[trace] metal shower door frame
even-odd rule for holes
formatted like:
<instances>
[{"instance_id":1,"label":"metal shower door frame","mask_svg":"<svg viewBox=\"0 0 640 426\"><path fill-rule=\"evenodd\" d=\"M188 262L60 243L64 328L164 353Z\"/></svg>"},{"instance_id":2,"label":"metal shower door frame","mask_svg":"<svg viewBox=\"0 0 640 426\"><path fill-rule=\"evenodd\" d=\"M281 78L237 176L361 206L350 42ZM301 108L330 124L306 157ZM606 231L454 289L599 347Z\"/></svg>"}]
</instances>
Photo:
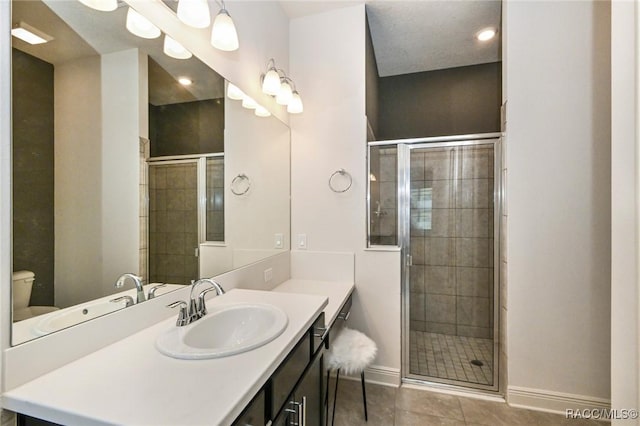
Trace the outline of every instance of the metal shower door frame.
<instances>
[{"instance_id":1,"label":"metal shower door frame","mask_svg":"<svg viewBox=\"0 0 640 426\"><path fill-rule=\"evenodd\" d=\"M503 191L502 186L502 168L501 133L497 133L456 136L437 138L427 138L374 142L369 145L397 145L398 194L397 198L398 220L398 241L401 251L401 300L402 351L401 382L425 385L444 389L459 390L461 386L472 392L487 392L495 393L500 391L499 374L500 343L499 339L500 331L500 249L500 218L502 214ZM493 386L410 374L410 269L411 265L410 226L410 174L411 170L410 159L412 150L416 149L471 146L494 144L494 245L493 318Z\"/></svg>"}]
</instances>

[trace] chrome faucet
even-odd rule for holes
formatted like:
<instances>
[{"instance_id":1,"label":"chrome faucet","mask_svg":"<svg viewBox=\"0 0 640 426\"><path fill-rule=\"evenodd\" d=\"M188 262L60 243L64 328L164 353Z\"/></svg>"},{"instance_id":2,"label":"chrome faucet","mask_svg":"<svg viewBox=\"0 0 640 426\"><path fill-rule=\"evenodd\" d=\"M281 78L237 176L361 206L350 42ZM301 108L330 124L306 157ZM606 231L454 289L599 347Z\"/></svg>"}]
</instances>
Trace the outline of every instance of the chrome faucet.
<instances>
[{"instance_id":1,"label":"chrome faucet","mask_svg":"<svg viewBox=\"0 0 640 426\"><path fill-rule=\"evenodd\" d=\"M174 308L178 307L180 308L176 325L179 327L187 325L205 316L207 313L205 298L206 293L216 290L217 295L223 295L225 292L221 285L211 279L206 278L193 282L190 295L190 303L188 304L183 301L177 301L167 305L167 307ZM198 298L194 297L194 290L202 284L207 284L212 286L203 290L199 293Z\"/></svg>"},{"instance_id":2,"label":"chrome faucet","mask_svg":"<svg viewBox=\"0 0 640 426\"><path fill-rule=\"evenodd\" d=\"M167 284L166 283L163 283L156 285L149 289L148 296L148 300L150 300L156 297L155 293L159 288L166 287Z\"/></svg>"},{"instance_id":3,"label":"chrome faucet","mask_svg":"<svg viewBox=\"0 0 640 426\"><path fill-rule=\"evenodd\" d=\"M146 300L143 288L142 278L134 274L130 273L125 273L118 278L115 284L115 288L121 288L124 284L127 278L133 279L137 292L136 304L142 302Z\"/></svg>"},{"instance_id":4,"label":"chrome faucet","mask_svg":"<svg viewBox=\"0 0 640 426\"><path fill-rule=\"evenodd\" d=\"M206 305L204 297L208 292L215 290L218 295L223 295L225 292L219 283L209 278L205 278L197 281L192 284L190 296L189 317L191 322L198 320L207 314ZM194 295L194 290L202 284L207 284L211 287L201 291L196 299Z\"/></svg>"}]
</instances>

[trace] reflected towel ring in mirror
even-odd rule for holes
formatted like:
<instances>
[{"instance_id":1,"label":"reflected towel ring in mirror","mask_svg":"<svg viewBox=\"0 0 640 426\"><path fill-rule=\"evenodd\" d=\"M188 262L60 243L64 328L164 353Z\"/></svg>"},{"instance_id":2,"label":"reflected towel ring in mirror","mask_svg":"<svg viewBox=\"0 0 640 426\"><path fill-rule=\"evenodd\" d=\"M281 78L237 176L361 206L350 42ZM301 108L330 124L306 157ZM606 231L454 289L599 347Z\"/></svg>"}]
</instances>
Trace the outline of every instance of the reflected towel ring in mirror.
<instances>
[{"instance_id":1,"label":"reflected towel ring in mirror","mask_svg":"<svg viewBox=\"0 0 640 426\"><path fill-rule=\"evenodd\" d=\"M353 181L352 176L347 171L343 169L339 169L332 174L329 179L329 186L332 191L338 193L343 193L347 191L351 188ZM345 177L348 181L347 186L341 189L337 188L334 182L334 178L338 175Z\"/></svg>"},{"instance_id":2,"label":"reflected towel ring in mirror","mask_svg":"<svg viewBox=\"0 0 640 426\"><path fill-rule=\"evenodd\" d=\"M251 182L248 176L243 173L241 173L234 178L231 183L231 189L232 193L239 196L246 194L249 190L251 186ZM244 182L244 185L241 183Z\"/></svg>"}]
</instances>

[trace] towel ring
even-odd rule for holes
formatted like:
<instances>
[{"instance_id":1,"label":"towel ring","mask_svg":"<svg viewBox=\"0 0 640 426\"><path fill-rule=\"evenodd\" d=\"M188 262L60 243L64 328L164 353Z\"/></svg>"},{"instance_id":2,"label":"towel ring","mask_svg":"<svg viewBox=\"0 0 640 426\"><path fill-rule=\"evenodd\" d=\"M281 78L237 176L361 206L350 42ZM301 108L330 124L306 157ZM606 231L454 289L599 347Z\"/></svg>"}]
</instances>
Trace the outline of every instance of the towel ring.
<instances>
[{"instance_id":1,"label":"towel ring","mask_svg":"<svg viewBox=\"0 0 640 426\"><path fill-rule=\"evenodd\" d=\"M349 173L344 169L339 169L332 174L329 179L329 186L332 191L336 193L343 193L347 191L351 188L353 181L351 174ZM334 185L333 180L337 174L338 175L344 176L348 179L349 183L348 184L345 188L341 189L337 189Z\"/></svg>"},{"instance_id":2,"label":"towel ring","mask_svg":"<svg viewBox=\"0 0 640 426\"><path fill-rule=\"evenodd\" d=\"M231 188L232 193L238 196L240 196L246 194L249 190L251 186L251 182L249 178L246 174L242 173L241 173L234 178L231 183ZM236 184L240 183L242 181L246 181L246 188L243 190L239 190L239 191L235 189Z\"/></svg>"}]
</instances>

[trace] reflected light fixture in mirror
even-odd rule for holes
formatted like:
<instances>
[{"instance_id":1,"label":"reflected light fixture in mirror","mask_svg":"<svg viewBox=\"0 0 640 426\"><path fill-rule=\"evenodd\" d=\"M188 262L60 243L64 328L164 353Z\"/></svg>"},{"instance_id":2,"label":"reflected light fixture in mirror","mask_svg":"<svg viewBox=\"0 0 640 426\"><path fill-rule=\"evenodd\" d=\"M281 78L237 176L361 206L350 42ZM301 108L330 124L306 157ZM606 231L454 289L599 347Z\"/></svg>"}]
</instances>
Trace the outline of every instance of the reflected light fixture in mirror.
<instances>
[{"instance_id":1,"label":"reflected light fixture in mirror","mask_svg":"<svg viewBox=\"0 0 640 426\"><path fill-rule=\"evenodd\" d=\"M258 105L255 110L255 115L259 117L267 117L271 116L271 113L265 108L259 105Z\"/></svg>"},{"instance_id":2,"label":"reflected light fixture in mirror","mask_svg":"<svg viewBox=\"0 0 640 426\"><path fill-rule=\"evenodd\" d=\"M214 20L211 35L211 44L216 48L223 51L234 51L239 48L239 44L237 32L234 23L226 9L225 6L224 0L220 0L219 5L220 3L221 8Z\"/></svg>"},{"instance_id":3,"label":"reflected light fixture in mirror","mask_svg":"<svg viewBox=\"0 0 640 426\"><path fill-rule=\"evenodd\" d=\"M166 55L176 59L188 59L192 57L192 54L186 48L172 38L165 34L163 49L163 51Z\"/></svg>"},{"instance_id":4,"label":"reflected light fixture in mirror","mask_svg":"<svg viewBox=\"0 0 640 426\"><path fill-rule=\"evenodd\" d=\"M488 41L494 38L497 32L494 28L486 28L477 33L476 38L480 41Z\"/></svg>"},{"instance_id":5,"label":"reflected light fixture in mirror","mask_svg":"<svg viewBox=\"0 0 640 426\"><path fill-rule=\"evenodd\" d=\"M117 0L79 0L79 2L93 9L107 12L115 10L117 7Z\"/></svg>"},{"instance_id":6,"label":"reflected light fixture in mirror","mask_svg":"<svg viewBox=\"0 0 640 426\"><path fill-rule=\"evenodd\" d=\"M244 108L251 109L256 109L258 105L256 101L250 97L249 96L245 96L242 101L242 105Z\"/></svg>"},{"instance_id":7,"label":"reflected light fixture in mirror","mask_svg":"<svg viewBox=\"0 0 640 426\"><path fill-rule=\"evenodd\" d=\"M126 27L129 32L139 37L147 39L155 39L161 35L161 31L147 19L131 8L129 8L127 13L126 22Z\"/></svg>"},{"instance_id":8,"label":"reflected light fixture in mirror","mask_svg":"<svg viewBox=\"0 0 640 426\"><path fill-rule=\"evenodd\" d=\"M21 22L13 28L12 28L11 32L12 36L22 40L32 45L47 43L49 41L53 40L53 38L45 33L23 22Z\"/></svg>"},{"instance_id":9,"label":"reflected light fixture in mirror","mask_svg":"<svg viewBox=\"0 0 640 426\"><path fill-rule=\"evenodd\" d=\"M185 24L194 28L207 28L210 24L210 13L207 0L179 0L177 8L177 17Z\"/></svg>"},{"instance_id":10,"label":"reflected light fixture in mirror","mask_svg":"<svg viewBox=\"0 0 640 426\"><path fill-rule=\"evenodd\" d=\"M228 83L227 90L227 95L229 99L236 100L243 100L245 96L244 92L232 83Z\"/></svg>"}]
</instances>

